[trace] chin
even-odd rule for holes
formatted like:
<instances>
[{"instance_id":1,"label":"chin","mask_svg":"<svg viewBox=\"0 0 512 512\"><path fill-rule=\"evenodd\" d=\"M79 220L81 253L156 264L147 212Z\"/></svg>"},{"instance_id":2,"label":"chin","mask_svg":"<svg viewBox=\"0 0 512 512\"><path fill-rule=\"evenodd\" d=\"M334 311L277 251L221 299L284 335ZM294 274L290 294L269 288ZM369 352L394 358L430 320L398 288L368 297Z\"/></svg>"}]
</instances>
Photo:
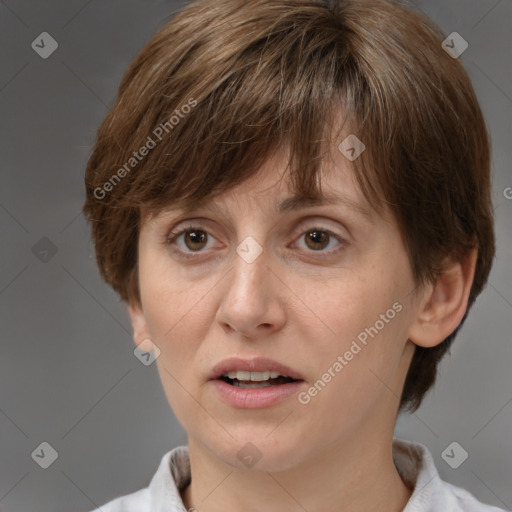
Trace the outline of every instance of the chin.
<instances>
[{"instance_id":1,"label":"chin","mask_svg":"<svg viewBox=\"0 0 512 512\"><path fill-rule=\"evenodd\" d=\"M302 446L299 439L295 444L289 435L286 440L267 437L270 431L266 429L264 434L258 435L241 435L235 436L228 441L219 446L218 444L212 444L211 439L208 439L207 446L214 456L221 460L227 465L240 470L255 472L277 472L287 470L297 465L300 461L302 455L296 448Z\"/></svg>"}]
</instances>

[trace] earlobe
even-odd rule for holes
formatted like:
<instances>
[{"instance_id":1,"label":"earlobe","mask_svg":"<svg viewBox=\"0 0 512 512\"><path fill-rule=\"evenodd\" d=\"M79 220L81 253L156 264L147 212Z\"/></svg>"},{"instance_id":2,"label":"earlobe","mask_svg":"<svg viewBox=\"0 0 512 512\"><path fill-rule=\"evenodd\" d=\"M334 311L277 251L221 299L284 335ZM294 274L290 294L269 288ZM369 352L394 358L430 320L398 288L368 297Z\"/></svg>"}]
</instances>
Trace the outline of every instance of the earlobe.
<instances>
[{"instance_id":1,"label":"earlobe","mask_svg":"<svg viewBox=\"0 0 512 512\"><path fill-rule=\"evenodd\" d=\"M419 304L416 318L411 326L408 338L415 344L424 347L432 347L438 345L456 329L462 320L467 309L468 300L474 276L477 256L477 250L473 249L464 256L462 260L446 262L445 269L435 282L425 287L425 292Z\"/></svg>"},{"instance_id":2,"label":"earlobe","mask_svg":"<svg viewBox=\"0 0 512 512\"><path fill-rule=\"evenodd\" d=\"M154 348L144 313L140 305L130 304L128 307L130 317L133 331L135 345L142 350L151 352Z\"/></svg>"}]
</instances>

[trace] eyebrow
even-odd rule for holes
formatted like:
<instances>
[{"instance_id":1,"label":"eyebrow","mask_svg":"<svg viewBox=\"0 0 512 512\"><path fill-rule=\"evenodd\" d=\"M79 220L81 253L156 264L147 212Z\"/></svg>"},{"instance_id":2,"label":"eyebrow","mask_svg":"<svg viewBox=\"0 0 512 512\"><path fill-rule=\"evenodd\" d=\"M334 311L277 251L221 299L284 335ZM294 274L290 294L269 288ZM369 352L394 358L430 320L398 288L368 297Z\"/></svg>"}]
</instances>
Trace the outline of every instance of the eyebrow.
<instances>
[{"instance_id":1,"label":"eyebrow","mask_svg":"<svg viewBox=\"0 0 512 512\"><path fill-rule=\"evenodd\" d=\"M284 199L277 204L276 208L279 213L284 213L298 210L310 207L328 205L344 205L353 210L369 218L371 217L370 211L358 203L345 196L332 193L326 193L319 196L300 196L296 195Z\"/></svg>"},{"instance_id":2,"label":"eyebrow","mask_svg":"<svg viewBox=\"0 0 512 512\"><path fill-rule=\"evenodd\" d=\"M333 193L324 193L319 196L314 196L294 195L283 199L274 205L274 210L280 213L285 213L318 206L339 205L343 205L356 212L361 214L370 219L372 218L370 211L348 197L344 195L340 195ZM205 206L209 209L215 210L217 205L209 201L207 205L201 202L192 201L176 205L170 209L175 210L187 215Z\"/></svg>"}]
</instances>

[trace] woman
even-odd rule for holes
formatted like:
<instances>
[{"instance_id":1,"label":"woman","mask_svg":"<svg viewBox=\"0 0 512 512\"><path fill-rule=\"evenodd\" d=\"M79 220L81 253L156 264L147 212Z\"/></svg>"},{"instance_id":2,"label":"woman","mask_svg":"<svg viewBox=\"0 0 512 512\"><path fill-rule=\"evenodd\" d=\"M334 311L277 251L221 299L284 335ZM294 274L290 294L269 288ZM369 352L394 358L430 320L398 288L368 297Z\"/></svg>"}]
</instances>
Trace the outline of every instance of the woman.
<instances>
[{"instance_id":1,"label":"woman","mask_svg":"<svg viewBox=\"0 0 512 512\"><path fill-rule=\"evenodd\" d=\"M419 14L393 1L218 0L191 2L151 39L123 77L116 103L101 126L87 169L85 213L91 223L100 271L129 307L135 342L141 356L155 358L169 403L187 432L189 444L166 453L149 487L101 506L104 511L263 510L498 511L479 502L468 492L442 481L425 446L392 438L398 411L415 411L435 381L436 369L489 275L495 249L489 174L489 142L483 117L466 72L455 57L459 39L446 41L439 29Z\"/></svg>"}]
</instances>

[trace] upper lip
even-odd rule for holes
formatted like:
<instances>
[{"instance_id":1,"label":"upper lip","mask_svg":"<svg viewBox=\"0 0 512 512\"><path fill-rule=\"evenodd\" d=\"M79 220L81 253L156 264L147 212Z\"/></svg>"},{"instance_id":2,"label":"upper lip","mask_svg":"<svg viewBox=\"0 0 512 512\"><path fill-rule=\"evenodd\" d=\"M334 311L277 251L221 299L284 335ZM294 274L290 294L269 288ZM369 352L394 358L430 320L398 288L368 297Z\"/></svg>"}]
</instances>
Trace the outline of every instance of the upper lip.
<instances>
[{"instance_id":1,"label":"upper lip","mask_svg":"<svg viewBox=\"0 0 512 512\"><path fill-rule=\"evenodd\" d=\"M274 360L263 357L256 357L251 359L231 358L225 359L214 366L209 375L208 379L211 380L220 378L223 375L231 371L247 371L252 372L275 371L280 373L281 375L289 377L296 380L304 380L302 376L296 371Z\"/></svg>"}]
</instances>

